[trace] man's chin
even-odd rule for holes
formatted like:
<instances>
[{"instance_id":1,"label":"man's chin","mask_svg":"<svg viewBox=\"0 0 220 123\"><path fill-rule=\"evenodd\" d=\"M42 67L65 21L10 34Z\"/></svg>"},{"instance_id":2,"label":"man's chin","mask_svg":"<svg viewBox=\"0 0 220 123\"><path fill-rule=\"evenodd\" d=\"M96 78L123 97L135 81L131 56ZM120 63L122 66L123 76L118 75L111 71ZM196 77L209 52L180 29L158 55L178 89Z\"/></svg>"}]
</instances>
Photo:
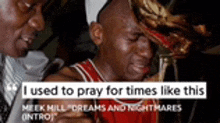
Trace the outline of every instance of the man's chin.
<instances>
[{"instance_id":1,"label":"man's chin","mask_svg":"<svg viewBox=\"0 0 220 123\"><path fill-rule=\"evenodd\" d=\"M29 50L26 50L20 54L19 57L23 57L27 56Z\"/></svg>"},{"instance_id":2,"label":"man's chin","mask_svg":"<svg viewBox=\"0 0 220 123\"><path fill-rule=\"evenodd\" d=\"M28 51L28 49L24 50L21 50L12 52L4 53L2 54L4 54L11 57L16 58L21 57L25 57L27 55Z\"/></svg>"},{"instance_id":3,"label":"man's chin","mask_svg":"<svg viewBox=\"0 0 220 123\"><path fill-rule=\"evenodd\" d=\"M129 77L127 77L126 81L132 81L130 82L135 81L143 81L145 78L146 74L142 74L136 75L138 74L134 75L130 75Z\"/></svg>"}]
</instances>

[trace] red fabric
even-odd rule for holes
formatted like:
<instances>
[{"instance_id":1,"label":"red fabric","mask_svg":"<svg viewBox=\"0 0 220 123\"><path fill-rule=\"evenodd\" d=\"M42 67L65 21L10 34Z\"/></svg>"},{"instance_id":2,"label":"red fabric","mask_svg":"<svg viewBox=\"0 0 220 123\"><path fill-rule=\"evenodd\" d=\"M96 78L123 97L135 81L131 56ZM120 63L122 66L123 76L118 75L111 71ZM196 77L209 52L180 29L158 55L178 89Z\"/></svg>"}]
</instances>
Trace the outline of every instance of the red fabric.
<instances>
[{"instance_id":1,"label":"red fabric","mask_svg":"<svg viewBox=\"0 0 220 123\"><path fill-rule=\"evenodd\" d=\"M163 45L164 46L170 50L172 51L173 49L173 43L169 41L168 41L167 37L159 33L148 28L145 28L148 33L158 39Z\"/></svg>"},{"instance_id":2,"label":"red fabric","mask_svg":"<svg viewBox=\"0 0 220 123\"><path fill-rule=\"evenodd\" d=\"M143 112L129 111L126 110L122 112L118 111L111 112L113 111L98 112L98 117L102 117L99 119L104 120L104 123L156 123L158 112L154 112L146 111ZM77 65L80 66L86 71L82 71L85 75L87 79L91 81L92 80L87 78L91 78L96 82L100 82L100 81L104 82L104 81L90 62L89 60L86 61L79 64ZM120 105L118 106L122 105L120 104L114 100L100 100L96 101L101 105L105 105L105 106L107 110L109 106L113 106ZM119 100L127 103L136 103L140 101L141 100ZM153 101L147 101L147 104L153 104ZM85 74L86 73L88 74Z\"/></svg>"},{"instance_id":3,"label":"red fabric","mask_svg":"<svg viewBox=\"0 0 220 123\"><path fill-rule=\"evenodd\" d=\"M143 112L127 111L127 110L122 112L118 111L113 111L115 112L108 111L104 112L100 112L99 115L104 121L104 122L109 123L156 123L157 119L157 112ZM118 104L116 101L112 100L99 100L99 104L104 105L106 105L106 108L107 110L110 105L112 106L116 105L120 105L122 104ZM148 104L152 104L152 102L148 101Z\"/></svg>"},{"instance_id":4,"label":"red fabric","mask_svg":"<svg viewBox=\"0 0 220 123\"><path fill-rule=\"evenodd\" d=\"M96 71L92 64L91 64L89 60L82 62L79 64L85 69L83 70L86 70L82 72L86 75L87 80L92 81L90 78L92 78L94 82L101 82L99 81L103 82L104 81L99 75ZM86 72L85 71L90 75L90 77L84 73Z\"/></svg>"}]
</instances>

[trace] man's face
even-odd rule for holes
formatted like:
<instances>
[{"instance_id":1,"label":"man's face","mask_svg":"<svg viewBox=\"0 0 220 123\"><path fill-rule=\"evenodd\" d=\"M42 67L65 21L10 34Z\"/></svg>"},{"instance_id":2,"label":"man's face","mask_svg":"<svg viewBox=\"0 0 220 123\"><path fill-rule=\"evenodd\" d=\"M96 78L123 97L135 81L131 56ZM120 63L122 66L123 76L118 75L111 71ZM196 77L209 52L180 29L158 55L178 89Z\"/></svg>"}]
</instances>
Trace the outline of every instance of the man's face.
<instances>
[{"instance_id":1,"label":"man's face","mask_svg":"<svg viewBox=\"0 0 220 123\"><path fill-rule=\"evenodd\" d=\"M33 42L33 41L36 37L36 33L43 30L45 25L45 23L42 14L42 7L46 2L48 0L0 0L0 53L1 53L14 57L18 57L24 55Z\"/></svg>"},{"instance_id":2,"label":"man's face","mask_svg":"<svg viewBox=\"0 0 220 123\"><path fill-rule=\"evenodd\" d=\"M152 60L153 56L153 51L151 46L152 44L150 40L144 35L142 31L138 26L136 22L131 16L127 17L112 17L112 19L108 23L103 26L104 36L104 41L103 45L100 45L100 49L102 53L101 53L107 61L110 66L111 66L112 70L112 72L119 78L116 80L125 81L142 81L145 76L145 75L149 73Z\"/></svg>"}]
</instances>

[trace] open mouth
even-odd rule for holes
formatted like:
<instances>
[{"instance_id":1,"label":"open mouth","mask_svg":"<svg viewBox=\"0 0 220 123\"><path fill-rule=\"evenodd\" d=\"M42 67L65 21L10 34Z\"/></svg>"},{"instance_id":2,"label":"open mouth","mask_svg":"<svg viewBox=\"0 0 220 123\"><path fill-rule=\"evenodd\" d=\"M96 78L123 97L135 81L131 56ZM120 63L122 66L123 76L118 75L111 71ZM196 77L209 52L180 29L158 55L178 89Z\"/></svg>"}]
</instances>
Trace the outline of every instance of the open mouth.
<instances>
[{"instance_id":1,"label":"open mouth","mask_svg":"<svg viewBox=\"0 0 220 123\"><path fill-rule=\"evenodd\" d=\"M33 43L33 40L36 38L33 36L27 36L23 35L22 37L21 35L21 39L25 42L29 44L29 45Z\"/></svg>"},{"instance_id":2,"label":"open mouth","mask_svg":"<svg viewBox=\"0 0 220 123\"><path fill-rule=\"evenodd\" d=\"M33 40L36 38L34 36L24 35L23 35L19 38L20 42L19 44L20 46L19 47L24 50L26 50L30 48L33 42Z\"/></svg>"},{"instance_id":3,"label":"open mouth","mask_svg":"<svg viewBox=\"0 0 220 123\"><path fill-rule=\"evenodd\" d=\"M144 64L135 62L136 63L131 64L130 66L131 68L129 69L133 71L133 73L138 74L145 74L150 72L150 66L148 64Z\"/></svg>"},{"instance_id":4,"label":"open mouth","mask_svg":"<svg viewBox=\"0 0 220 123\"><path fill-rule=\"evenodd\" d=\"M135 75L136 73L136 75L140 74L141 75L148 74L150 72L151 64L151 60L146 58L140 57L136 55L132 57L131 60L129 67L129 72Z\"/></svg>"},{"instance_id":5,"label":"open mouth","mask_svg":"<svg viewBox=\"0 0 220 123\"><path fill-rule=\"evenodd\" d=\"M144 68L145 66L146 65L142 63L138 63L136 62L132 64L135 65L133 66L140 68Z\"/></svg>"},{"instance_id":6,"label":"open mouth","mask_svg":"<svg viewBox=\"0 0 220 123\"><path fill-rule=\"evenodd\" d=\"M35 38L35 36L29 35L21 35L20 38L18 38L16 45L17 48L16 48L18 52L16 52L20 55L18 56L22 56L26 54L28 50L28 48L29 50L31 46L33 42L33 41Z\"/></svg>"}]
</instances>

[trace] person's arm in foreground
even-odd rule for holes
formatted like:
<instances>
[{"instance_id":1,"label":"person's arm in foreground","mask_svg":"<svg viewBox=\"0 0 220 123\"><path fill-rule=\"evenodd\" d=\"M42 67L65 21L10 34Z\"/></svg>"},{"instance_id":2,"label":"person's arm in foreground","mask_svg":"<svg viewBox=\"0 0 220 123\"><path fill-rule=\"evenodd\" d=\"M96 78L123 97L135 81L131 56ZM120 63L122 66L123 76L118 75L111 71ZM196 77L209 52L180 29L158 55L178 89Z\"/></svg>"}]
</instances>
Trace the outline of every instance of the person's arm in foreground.
<instances>
[{"instance_id":1,"label":"person's arm in foreground","mask_svg":"<svg viewBox=\"0 0 220 123\"><path fill-rule=\"evenodd\" d=\"M56 115L52 121L44 121L44 123L92 123L94 122L94 118L93 114L88 112L86 113L82 111L77 111L79 112L73 111L71 109L64 112L55 111L53 112L49 112L45 110L46 111L42 113L48 113ZM94 103L90 100L75 100L67 99L53 100L43 99L38 101L40 105L46 105L44 106L51 105L58 105L59 107L63 106L65 110L66 109L68 105L91 105ZM70 76L71 72L69 68L64 68L64 69L59 72L59 73L55 75L51 75L46 78L45 81L46 82L66 81L74 81L74 79Z\"/></svg>"}]
</instances>

